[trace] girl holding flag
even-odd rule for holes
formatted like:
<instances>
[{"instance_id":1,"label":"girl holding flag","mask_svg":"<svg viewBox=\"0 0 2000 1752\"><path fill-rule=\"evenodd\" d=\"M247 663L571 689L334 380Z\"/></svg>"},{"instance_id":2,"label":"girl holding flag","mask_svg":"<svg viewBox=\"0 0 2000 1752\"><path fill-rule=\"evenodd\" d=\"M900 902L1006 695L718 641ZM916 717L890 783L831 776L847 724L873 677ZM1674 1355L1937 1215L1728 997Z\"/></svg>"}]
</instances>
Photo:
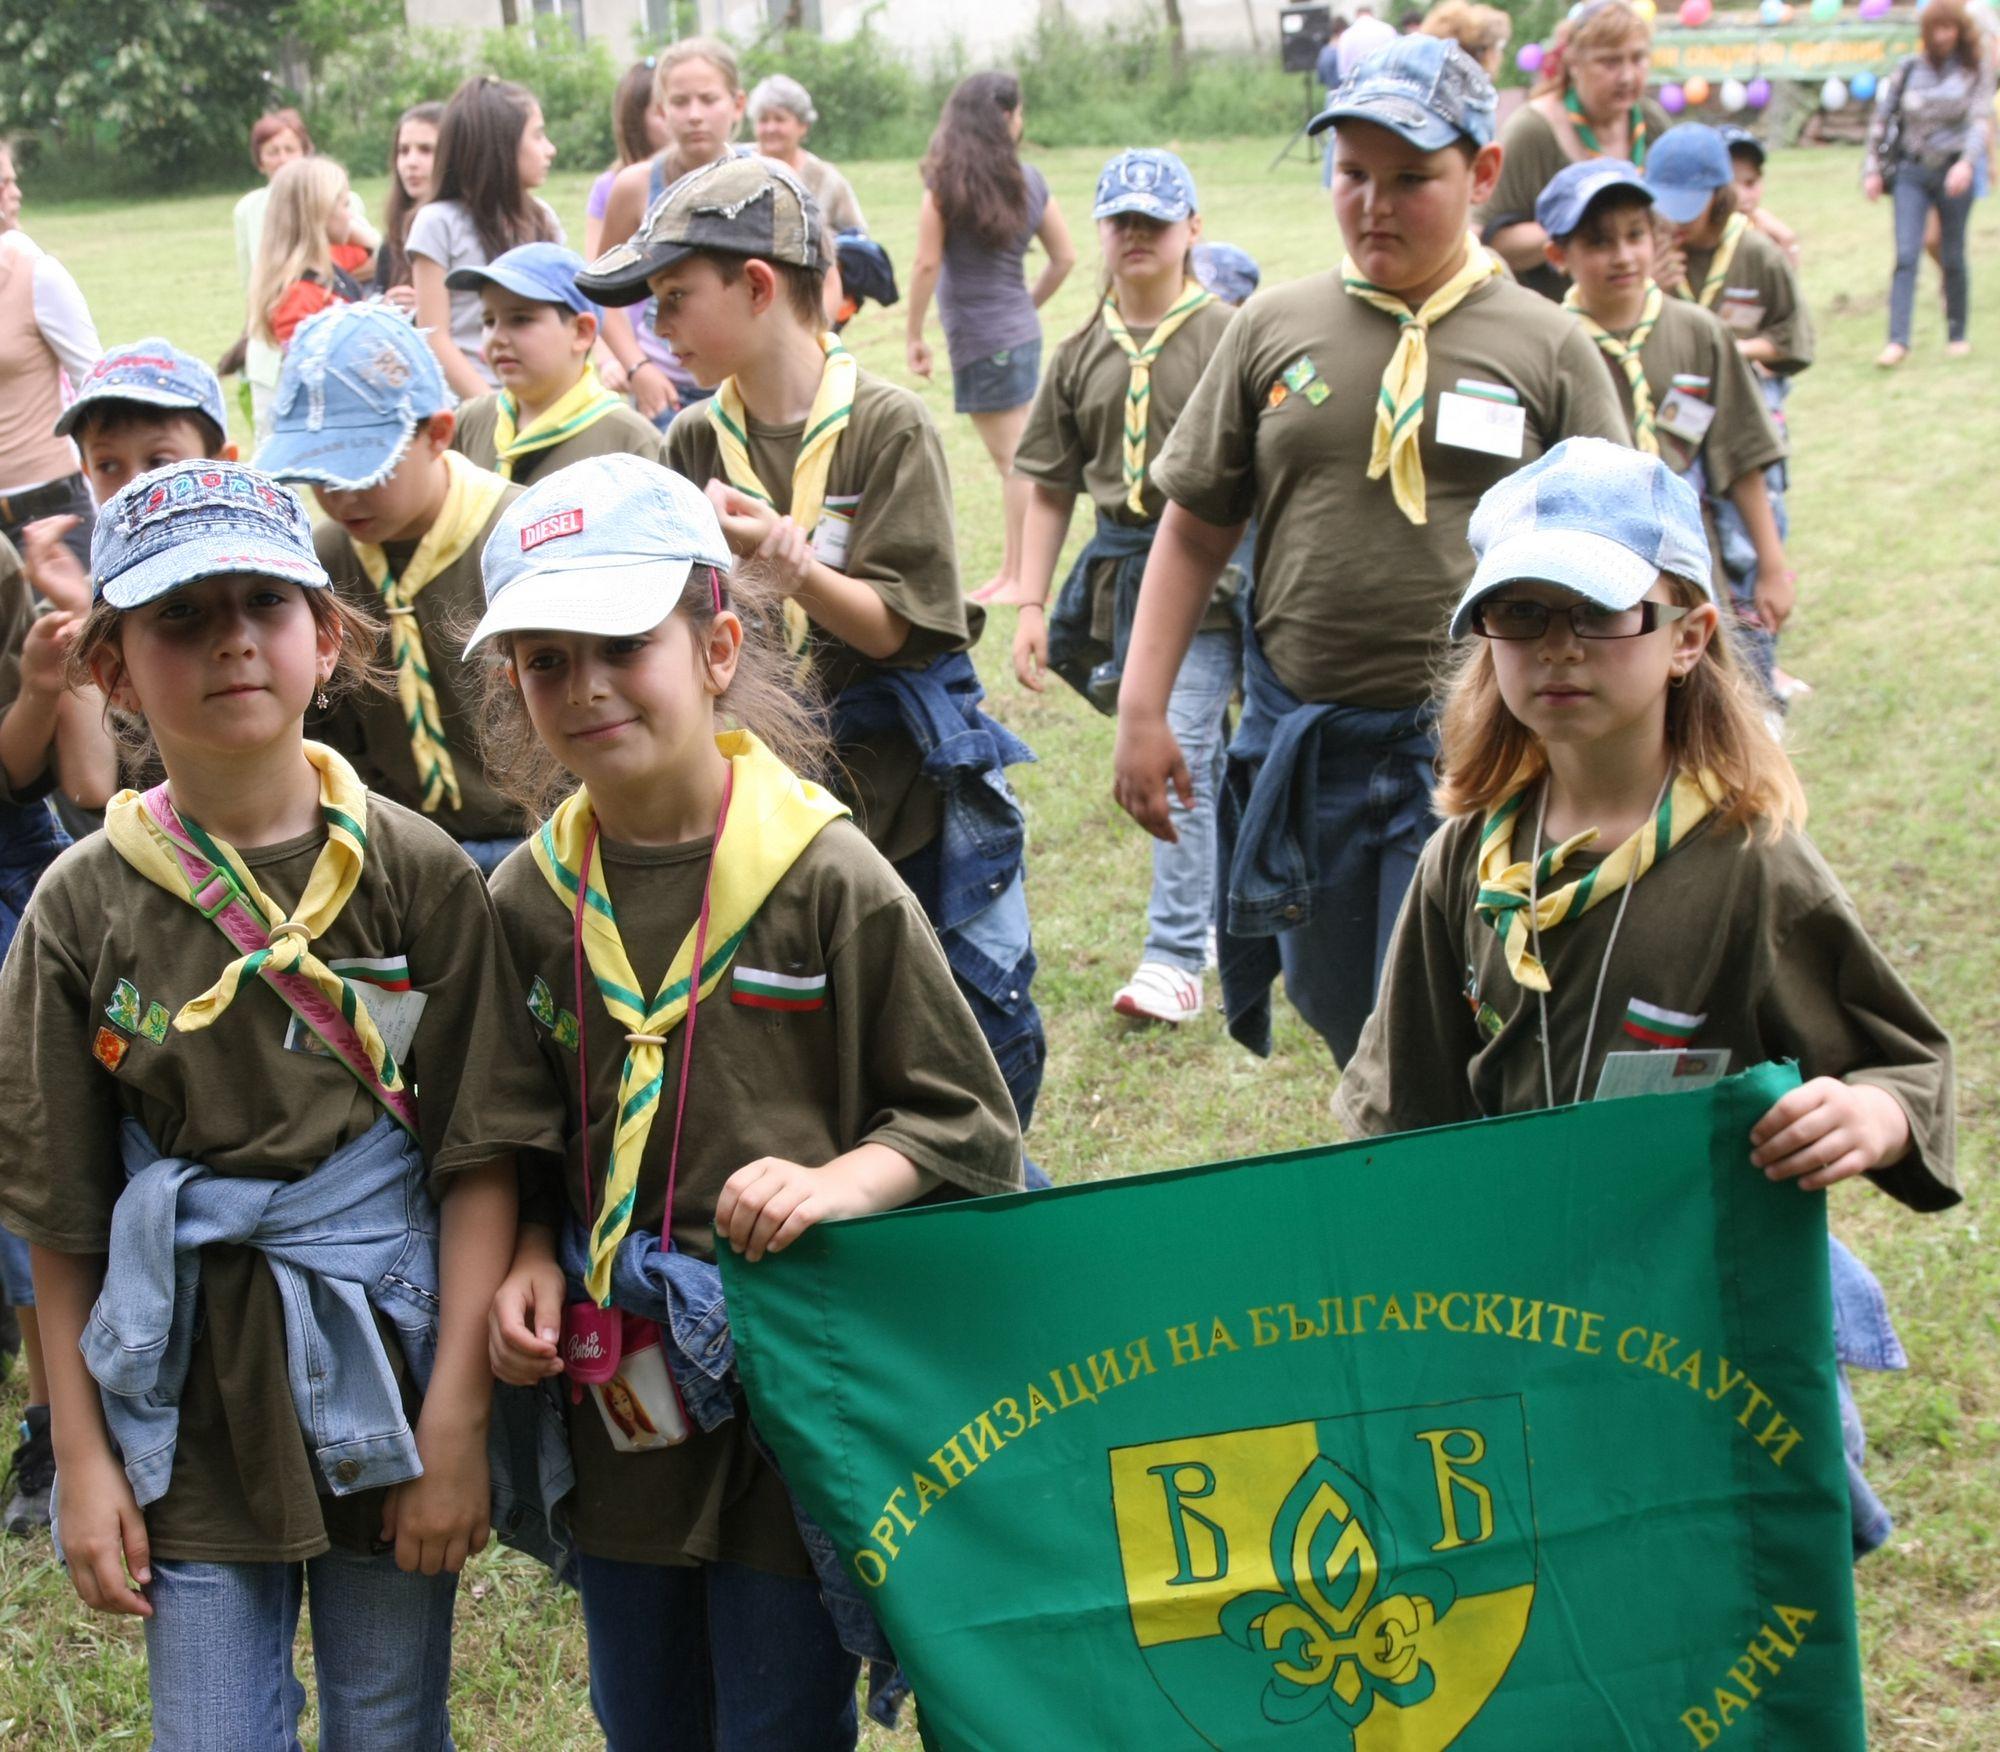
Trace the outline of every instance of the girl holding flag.
<instances>
[{"instance_id":1,"label":"girl holding flag","mask_svg":"<svg viewBox=\"0 0 2000 1752\"><path fill-rule=\"evenodd\" d=\"M93 552L96 599L73 654L136 743L157 747L166 781L110 801L105 830L63 853L39 883L0 981L9 1050L0 1077L15 1133L0 1212L31 1244L51 1385L60 1547L86 1604L145 1619L154 1745L168 1752L293 1743L304 1696L291 1662L301 1598L310 1597L321 1731L329 1744L444 1748L455 1573L487 1541L489 1376L483 1318L506 1268L515 1222L515 1151L560 1147L537 1095L531 1035L507 992L506 957L480 872L440 829L366 789L337 752L303 738L304 713L363 674L376 630L331 589L297 499L264 476L229 462L193 460L143 475L102 508Z\"/></svg>"},{"instance_id":2,"label":"girl holding flag","mask_svg":"<svg viewBox=\"0 0 2000 1752\"><path fill-rule=\"evenodd\" d=\"M1031 484L1023 544L1023 602L1013 641L1014 670L1024 686L1039 693L1051 670L1104 712L1113 711L1143 570L1165 500L1148 478L1148 462L1165 441L1234 313L1190 272L1190 253L1201 229L1193 180L1184 163L1169 151L1121 152L1101 172L1094 209L1108 280L1098 313L1059 346L1041 385L1013 465ZM1215 902L1214 814L1223 771L1224 718L1242 672L1233 565L1202 618L1168 698L1168 720L1193 776L1193 802L1169 800L1178 839L1155 841L1146 941L1138 969L1111 1000L1120 1014L1176 1024L1198 1017ZM1044 608L1078 493L1090 495L1097 531L1075 562L1051 615Z\"/></svg>"},{"instance_id":3,"label":"girl holding flag","mask_svg":"<svg viewBox=\"0 0 2000 1752\"><path fill-rule=\"evenodd\" d=\"M590 1647L592 1701L610 1747L853 1748L856 1668L822 1603L783 1483L752 1439L739 1395L716 1362L722 1307L714 1253L725 1244L755 1262L820 1221L887 1209L942 1190L986 1194L1020 1186L1020 1141L1006 1087L917 901L832 795L805 777L828 753L790 684L779 602L763 577L738 575L711 502L687 480L637 457L591 458L536 483L506 512L483 554L488 608L468 648L490 652L487 737L497 772L535 809L568 790L541 828L496 873L493 892L538 1028L547 1102L564 1132L560 1156L529 1181L517 1259L493 1306L492 1359L502 1378L524 1385L571 1370L567 1431L576 1484L568 1500ZM695 1343L689 1309L706 1310Z\"/></svg>"}]
</instances>

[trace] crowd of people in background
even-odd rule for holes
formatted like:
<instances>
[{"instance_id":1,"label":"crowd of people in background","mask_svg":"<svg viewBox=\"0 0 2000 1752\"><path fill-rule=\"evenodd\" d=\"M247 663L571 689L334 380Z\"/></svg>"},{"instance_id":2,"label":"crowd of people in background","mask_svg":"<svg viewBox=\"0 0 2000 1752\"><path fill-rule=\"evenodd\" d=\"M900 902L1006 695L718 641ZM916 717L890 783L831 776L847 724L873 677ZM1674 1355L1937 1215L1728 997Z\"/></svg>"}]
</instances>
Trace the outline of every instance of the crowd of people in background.
<instances>
[{"instance_id":1,"label":"crowd of people in background","mask_svg":"<svg viewBox=\"0 0 2000 1752\"><path fill-rule=\"evenodd\" d=\"M893 268L842 172L812 151L813 94L782 74L748 88L726 43L689 38L629 69L612 100L617 159L591 184L581 254L542 192L557 157L533 91L484 75L399 117L379 228L294 109L258 117L234 224L243 336L218 373L160 337L102 345L75 281L20 230L21 184L0 145L0 900L1 1107L23 1116L0 1163L0 1277L19 1322L30 1404L3 1514L9 1533L43 1526L60 1456L66 1556L85 1602L146 1618L157 1745L220 1746L248 1714L297 1719L289 1652L303 1563L321 1669L320 1715L380 1744L443 1744L454 1573L488 1538L486 1386L547 1387L578 1334L631 1356L571 1403L533 1395L518 1543L563 1527L579 1558L595 1707L611 1744L854 1745L857 1663L889 1654L697 1342L719 1301L715 1237L756 1259L822 1218L1047 1184L1027 1135L1046 1069L1024 818L1006 771L1034 756L986 709L977 651L992 606L1013 606L1012 672L1038 694L1054 675L1115 727L1115 796L1152 839L1151 891L1131 973L1103 998L1138 1023L1196 1026L1217 974L1230 1035L1267 1054L1277 984L1345 1072L1338 1113L1356 1137L1583 1099L1614 1049L1702 1042L1806 1071L1752 1138L1758 1167L1814 1191L1861 1172L1918 1210L1954 1203L1949 1042L1876 947L1803 832L1776 641L1803 593L1788 561L1788 394L1816 357L1794 233L1756 135L1667 117L1647 93L1651 8L1589 0L1558 26L1532 92L1501 126L1494 86L1511 27L1496 7L1446 0L1423 15L1348 18L1322 60L1324 167L1340 241L1325 272L1266 287L1174 151L1137 141L1103 166L1090 208L1100 276L1087 320L1045 352L1041 313L1080 259L1010 73L976 73L952 91L914 180L903 363L929 381L935 304L953 388L1001 482L999 569L962 585L953 484L931 415L840 338L860 298L894 299ZM1967 214L1993 175L1995 46L1962 0L1927 0L1918 50L1881 82L1863 187L1894 202L1889 366L1906 359L1927 224L1942 263L1948 354L1968 349ZM382 1372L299 1425L272 1264L309 1279L313 1185L334 1184L428 1258L418 1318L320 1311L344 1362ZM113 1229L140 1196L199 1264L206 1320ZM116 1374L95 1334L177 1336L173 1408ZM225 1624L275 1630L265 1662L208 1659ZM1057 577L1080 497L1089 538ZM380 1444L335 1460L372 1415Z\"/></svg>"}]
</instances>

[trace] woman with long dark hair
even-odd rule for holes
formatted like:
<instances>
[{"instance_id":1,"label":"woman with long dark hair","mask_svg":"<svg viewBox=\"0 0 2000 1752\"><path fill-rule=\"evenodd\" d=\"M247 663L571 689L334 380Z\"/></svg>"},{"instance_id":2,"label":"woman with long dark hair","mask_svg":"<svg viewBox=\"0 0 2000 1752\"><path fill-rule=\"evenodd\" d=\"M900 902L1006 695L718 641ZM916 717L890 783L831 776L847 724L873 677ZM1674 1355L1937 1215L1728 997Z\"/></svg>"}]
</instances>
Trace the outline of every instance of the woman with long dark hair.
<instances>
[{"instance_id":1,"label":"woman with long dark hair","mask_svg":"<svg viewBox=\"0 0 2000 1752\"><path fill-rule=\"evenodd\" d=\"M462 397L481 395L498 385L481 354L481 303L477 292L448 290L447 276L461 267L482 267L514 246L533 241L567 242L560 219L534 192L546 180L557 149L546 133L540 103L522 86L488 76L474 76L463 83L444 109L438 141L432 197L418 211L408 234L418 325L426 329L449 386Z\"/></svg>"},{"instance_id":2,"label":"woman with long dark hair","mask_svg":"<svg viewBox=\"0 0 2000 1752\"><path fill-rule=\"evenodd\" d=\"M375 289L415 312L411 265L405 244L416 210L429 199L435 186L436 157L445 104L431 100L408 108L397 121L390 158L390 184L376 264Z\"/></svg>"},{"instance_id":3,"label":"woman with long dark hair","mask_svg":"<svg viewBox=\"0 0 2000 1752\"><path fill-rule=\"evenodd\" d=\"M1030 486L1012 475L1013 461L1038 381L1042 339L1038 312L1065 279L1077 259L1070 233L1040 171L1021 162L1018 151L1023 125L1021 85L1012 74L983 73L960 82L948 99L921 168L925 187L906 315L907 362L916 375L929 379L934 361L923 328L935 290L952 370L955 409L970 416L1002 480L1005 536L1001 571L972 594L982 600L1016 601L1020 585L1021 542ZM1048 259L1031 290L1025 282L1023 263L1029 243L1039 240Z\"/></svg>"},{"instance_id":4,"label":"woman with long dark hair","mask_svg":"<svg viewBox=\"0 0 2000 1752\"><path fill-rule=\"evenodd\" d=\"M1910 350L1916 279L1928 219L1936 211L1944 281L1948 354L1959 357L1971 351L1967 333L1969 291L1965 239L1978 168L1988 152L1995 88L1994 56L1986 51L1964 0L1929 0L1918 16L1920 51L1904 59L1881 85L1868 138L1863 190L1871 202L1892 194L1896 259L1891 289L1888 342L1876 362L1886 368L1900 364Z\"/></svg>"}]
</instances>

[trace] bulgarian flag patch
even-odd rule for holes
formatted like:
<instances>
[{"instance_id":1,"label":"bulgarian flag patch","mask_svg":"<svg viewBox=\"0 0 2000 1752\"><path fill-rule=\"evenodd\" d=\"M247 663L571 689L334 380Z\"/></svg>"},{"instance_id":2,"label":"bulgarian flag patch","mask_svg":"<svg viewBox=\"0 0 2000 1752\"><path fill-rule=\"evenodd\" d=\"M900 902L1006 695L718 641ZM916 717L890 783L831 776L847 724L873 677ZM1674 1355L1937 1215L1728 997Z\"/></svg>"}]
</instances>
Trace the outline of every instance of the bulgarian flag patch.
<instances>
[{"instance_id":1,"label":"bulgarian flag patch","mask_svg":"<svg viewBox=\"0 0 2000 1752\"><path fill-rule=\"evenodd\" d=\"M732 1002L739 1005L785 1011L811 1011L824 1007L827 982L825 973L795 975L756 969L739 964L733 969L731 996Z\"/></svg>"},{"instance_id":2,"label":"bulgarian flag patch","mask_svg":"<svg viewBox=\"0 0 2000 1752\"><path fill-rule=\"evenodd\" d=\"M327 964L331 970L346 979L365 983L388 991L407 991L412 989L412 981L406 955L386 957L361 957L330 960Z\"/></svg>"},{"instance_id":3,"label":"bulgarian flag patch","mask_svg":"<svg viewBox=\"0 0 2000 1752\"><path fill-rule=\"evenodd\" d=\"M1687 1014L1635 999L1629 1000L1623 1023L1624 1031L1629 1035L1652 1046L1667 1049L1677 1049L1687 1046L1706 1019L1706 1014Z\"/></svg>"}]
</instances>

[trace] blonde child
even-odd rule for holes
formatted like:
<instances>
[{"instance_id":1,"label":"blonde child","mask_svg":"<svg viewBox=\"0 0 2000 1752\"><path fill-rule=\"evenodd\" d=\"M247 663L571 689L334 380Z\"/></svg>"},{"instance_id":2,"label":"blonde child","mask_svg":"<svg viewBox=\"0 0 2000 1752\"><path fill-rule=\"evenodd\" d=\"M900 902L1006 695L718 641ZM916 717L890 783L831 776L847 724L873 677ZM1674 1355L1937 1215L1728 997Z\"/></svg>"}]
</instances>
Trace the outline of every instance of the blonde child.
<instances>
[{"instance_id":1,"label":"blonde child","mask_svg":"<svg viewBox=\"0 0 2000 1752\"><path fill-rule=\"evenodd\" d=\"M330 158L312 156L294 160L282 168L273 179L249 295L249 331L263 342L284 349L301 322L332 304L356 302L365 295L358 276L369 266L371 251L348 241L352 224L346 172Z\"/></svg>"},{"instance_id":2,"label":"blonde child","mask_svg":"<svg viewBox=\"0 0 2000 1752\"><path fill-rule=\"evenodd\" d=\"M1144 149L1120 153L1100 174L1093 211L1105 264L1106 291L1090 322L1059 345L1041 384L1013 466L1031 485L1023 539L1023 602L1013 641L1014 670L1025 687L1040 693L1051 670L1103 711L1112 712L1142 572L1164 501L1146 466L1166 441L1234 313L1193 274L1192 253L1201 228L1193 179L1180 159L1170 152ZM1194 775L1194 802L1175 808L1176 840L1155 842L1146 939L1138 967L1111 999L1118 1014L1176 1024L1198 1017L1214 909L1214 812L1223 774L1224 717L1241 675L1241 642L1233 587L1220 592L1203 617L1168 698L1169 722ZM1044 609L1078 493L1090 495L1097 531L1075 563L1051 617Z\"/></svg>"},{"instance_id":3,"label":"blonde child","mask_svg":"<svg viewBox=\"0 0 2000 1752\"><path fill-rule=\"evenodd\" d=\"M301 507L280 485L235 463L194 461L144 475L103 508L93 556L97 598L74 650L132 737L158 750L165 783L112 800L105 831L64 853L38 888L0 982L9 1049L0 1076L23 1148L0 1187L0 1213L33 1244L60 1478L59 1544L84 1603L145 1620L154 1745L166 1752L293 1742L303 1697L290 1654L302 1598L310 1597L321 1731L328 1744L443 1747L455 1575L487 1538L489 1375L482 1324L513 1245L516 1152L559 1146L534 1089L531 1038L505 993L506 956L480 874L433 826L366 790L345 760L302 735L314 696L353 684L373 634L330 590Z\"/></svg>"},{"instance_id":4,"label":"blonde child","mask_svg":"<svg viewBox=\"0 0 2000 1752\"><path fill-rule=\"evenodd\" d=\"M828 754L790 690L778 602L753 577L737 576L715 512L696 486L639 458L606 455L536 482L509 511L484 550L488 609L471 642L489 656L488 739L522 802L555 812L494 877L493 891L520 975L514 1008L537 1018L546 1102L565 1139L558 1159L527 1179L520 1248L492 1308L492 1364L505 1380L531 1384L571 1367L589 1395L564 1397L576 1485L569 1501L590 1650L592 1703L612 1752L648 1746L854 1747L856 1668L821 1601L782 1481L754 1444L739 1394L717 1379L713 1319L691 1357L671 1304L720 1305L713 1255L725 1245L755 1262L818 1222L890 1208L930 1194L1004 1192L1020 1185L1020 1146L1006 1089L917 902L833 798L804 776Z\"/></svg>"},{"instance_id":5,"label":"blonde child","mask_svg":"<svg viewBox=\"0 0 2000 1752\"><path fill-rule=\"evenodd\" d=\"M665 144L656 152L618 172L606 201L596 261L630 239L668 187L693 171L746 148L734 145L748 100L734 51L718 38L692 37L672 44L656 58L653 74L654 105L664 125ZM654 303L647 297L633 312L617 306L603 311L604 344L623 373L637 411L664 430L684 403L703 399L706 392L657 331Z\"/></svg>"}]
</instances>

